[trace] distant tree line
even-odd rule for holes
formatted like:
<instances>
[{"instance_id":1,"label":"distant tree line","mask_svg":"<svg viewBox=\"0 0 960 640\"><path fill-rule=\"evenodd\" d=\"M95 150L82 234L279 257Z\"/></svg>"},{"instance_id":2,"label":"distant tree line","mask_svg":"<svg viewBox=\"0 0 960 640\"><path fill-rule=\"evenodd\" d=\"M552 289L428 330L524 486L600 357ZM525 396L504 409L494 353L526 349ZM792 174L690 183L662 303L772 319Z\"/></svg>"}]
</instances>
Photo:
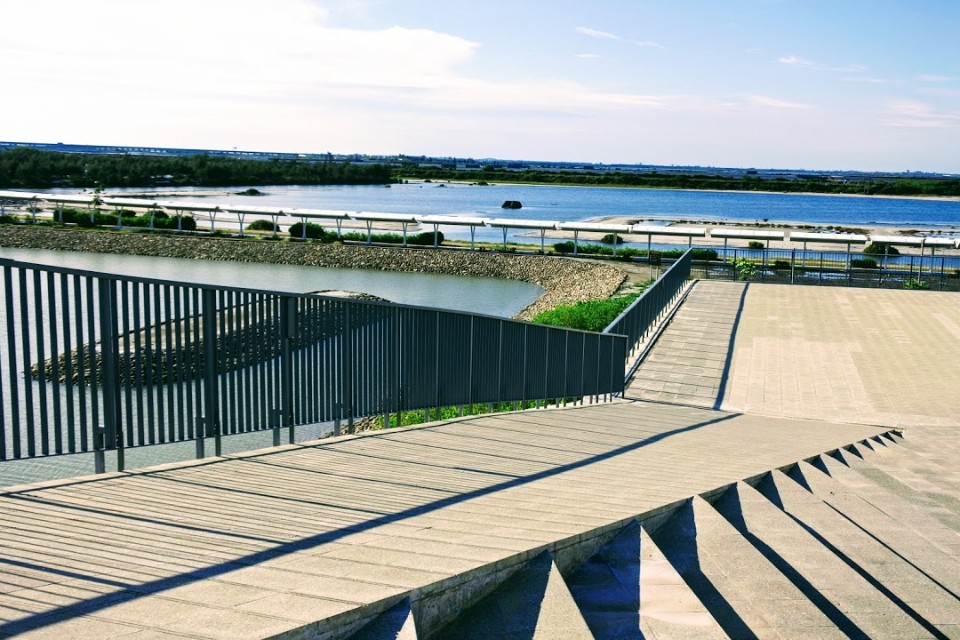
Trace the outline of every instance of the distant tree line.
<instances>
[{"instance_id":1,"label":"distant tree line","mask_svg":"<svg viewBox=\"0 0 960 640\"><path fill-rule=\"evenodd\" d=\"M64 187L90 188L99 184L105 187L214 186L356 184L380 184L392 182L390 168L384 165L357 165L346 162L328 162L281 160L256 160L214 157L206 155L175 157L63 153L25 148L18 148L0 152L0 188L41 188Z\"/></svg>"},{"instance_id":2,"label":"distant tree line","mask_svg":"<svg viewBox=\"0 0 960 640\"><path fill-rule=\"evenodd\" d=\"M847 182L829 177L766 178L755 175L746 175L741 178L708 174L638 173L614 171L608 172L584 171L579 172L535 170L531 169L515 171L488 166L478 170L461 170L431 167L403 167L403 178L442 180L468 180L480 183L499 182L514 182L534 184L559 184L593 186L619 186L684 189L744 191L770 191L774 192L908 196L960 196L960 179L927 179L905 178Z\"/></svg>"}]
</instances>

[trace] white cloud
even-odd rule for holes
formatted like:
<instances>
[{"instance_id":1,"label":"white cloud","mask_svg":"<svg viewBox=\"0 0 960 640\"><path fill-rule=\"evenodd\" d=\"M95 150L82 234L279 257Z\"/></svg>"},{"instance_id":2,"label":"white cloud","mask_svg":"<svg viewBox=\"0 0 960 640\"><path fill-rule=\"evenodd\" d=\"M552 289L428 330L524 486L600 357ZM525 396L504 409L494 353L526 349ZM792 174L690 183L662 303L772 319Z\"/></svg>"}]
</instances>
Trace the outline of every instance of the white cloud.
<instances>
[{"instance_id":1,"label":"white cloud","mask_svg":"<svg viewBox=\"0 0 960 640\"><path fill-rule=\"evenodd\" d=\"M917 79L922 82L929 83L945 83L953 81L957 79L949 76L938 75L932 74L921 74Z\"/></svg>"},{"instance_id":2,"label":"white cloud","mask_svg":"<svg viewBox=\"0 0 960 640\"><path fill-rule=\"evenodd\" d=\"M799 68L811 68L819 70L841 73L862 73L868 70L867 66L856 64L837 66L833 66L821 63L791 54L778 58L778 62L782 64Z\"/></svg>"},{"instance_id":3,"label":"white cloud","mask_svg":"<svg viewBox=\"0 0 960 640\"><path fill-rule=\"evenodd\" d=\"M815 65L812 61L793 55L789 55L778 58L778 62L787 65L801 67L806 67Z\"/></svg>"},{"instance_id":4,"label":"white cloud","mask_svg":"<svg viewBox=\"0 0 960 640\"><path fill-rule=\"evenodd\" d=\"M956 128L960 127L960 112L938 111L926 103L912 100L897 100L886 104L886 115L882 122L886 125L899 128L924 129L937 129Z\"/></svg>"},{"instance_id":5,"label":"white cloud","mask_svg":"<svg viewBox=\"0 0 960 640\"><path fill-rule=\"evenodd\" d=\"M580 54L577 54L576 57L584 59L597 59L602 57L598 54L590 53L584 53Z\"/></svg>"},{"instance_id":6,"label":"white cloud","mask_svg":"<svg viewBox=\"0 0 960 640\"><path fill-rule=\"evenodd\" d=\"M577 32L590 37L602 39L623 40L620 36L607 32L587 27L581 27L583 26L575 28Z\"/></svg>"},{"instance_id":7,"label":"white cloud","mask_svg":"<svg viewBox=\"0 0 960 640\"><path fill-rule=\"evenodd\" d=\"M751 95L746 99L751 103L760 106L781 109L791 109L806 110L815 108L814 106L807 104L788 101L767 96L757 95Z\"/></svg>"}]
</instances>

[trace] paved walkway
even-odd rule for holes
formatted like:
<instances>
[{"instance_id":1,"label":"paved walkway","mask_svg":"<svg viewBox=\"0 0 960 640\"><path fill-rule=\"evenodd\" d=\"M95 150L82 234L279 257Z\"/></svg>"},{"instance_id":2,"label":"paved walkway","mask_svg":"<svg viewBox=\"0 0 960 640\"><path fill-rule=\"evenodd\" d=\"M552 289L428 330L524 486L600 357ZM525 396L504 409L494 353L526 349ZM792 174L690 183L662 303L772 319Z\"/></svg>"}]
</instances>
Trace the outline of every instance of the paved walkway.
<instances>
[{"instance_id":1,"label":"paved walkway","mask_svg":"<svg viewBox=\"0 0 960 640\"><path fill-rule=\"evenodd\" d=\"M736 330L747 288L747 284L701 280L694 285L683 304L628 384L625 394L627 398L713 408L718 407L726 385L729 357L733 350L732 340Z\"/></svg>"},{"instance_id":2,"label":"paved walkway","mask_svg":"<svg viewBox=\"0 0 960 640\"><path fill-rule=\"evenodd\" d=\"M660 402L627 402L475 418L104 477L9 489L0 493L0 637L169 639L176 638L725 638L960 638L960 473L957 468L960 404L960 296L953 294L699 282L651 354L647 382L688 380L676 389L631 386L629 393Z\"/></svg>"},{"instance_id":3,"label":"paved walkway","mask_svg":"<svg viewBox=\"0 0 960 640\"><path fill-rule=\"evenodd\" d=\"M563 564L565 556L589 556L609 534L633 517L703 492L878 433L877 428L761 418L692 408L618 403L481 418L326 442L226 460L8 491L0 497L0 635L33 630L35 637L130 637L259 638L296 630L318 632L317 624L342 631L407 597L415 603L421 627L433 628L452 612L450 602L463 601L506 570L548 550Z\"/></svg>"}]
</instances>

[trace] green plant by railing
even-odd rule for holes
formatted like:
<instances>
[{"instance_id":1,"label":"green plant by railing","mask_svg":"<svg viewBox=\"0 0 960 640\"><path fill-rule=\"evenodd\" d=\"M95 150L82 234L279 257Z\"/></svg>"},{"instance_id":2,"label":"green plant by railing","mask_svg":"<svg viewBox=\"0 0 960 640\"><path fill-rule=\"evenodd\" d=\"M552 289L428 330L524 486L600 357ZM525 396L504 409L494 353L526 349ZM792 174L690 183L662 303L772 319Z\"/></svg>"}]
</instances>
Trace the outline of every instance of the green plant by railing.
<instances>
[{"instance_id":1,"label":"green plant by railing","mask_svg":"<svg viewBox=\"0 0 960 640\"><path fill-rule=\"evenodd\" d=\"M598 332L602 331L615 319L655 281L651 280L639 285L640 289L623 295L602 300L580 302L570 305L562 305L540 313L532 319L534 323Z\"/></svg>"},{"instance_id":2,"label":"green plant by railing","mask_svg":"<svg viewBox=\"0 0 960 640\"><path fill-rule=\"evenodd\" d=\"M926 290L930 289L930 284L914 277L913 279L909 279L904 282L904 288L911 290Z\"/></svg>"},{"instance_id":3,"label":"green plant by railing","mask_svg":"<svg viewBox=\"0 0 960 640\"><path fill-rule=\"evenodd\" d=\"M400 412L399 417L399 426L412 426L429 421L454 419L459 417L480 415L538 408L545 406L545 400L525 401L485 404L487 403L479 403L471 405L462 405L448 406L430 409L427 416L427 410L420 409ZM383 416L373 416L369 421L369 430L380 430L385 428ZM394 413L388 417L387 428L396 428L398 424L398 415ZM571 402L575 399L557 399L556 402L563 403Z\"/></svg>"},{"instance_id":4,"label":"green plant by railing","mask_svg":"<svg viewBox=\"0 0 960 640\"><path fill-rule=\"evenodd\" d=\"M738 257L733 263L737 278L744 281L752 279L756 275L757 271L756 265L752 262Z\"/></svg>"}]
</instances>

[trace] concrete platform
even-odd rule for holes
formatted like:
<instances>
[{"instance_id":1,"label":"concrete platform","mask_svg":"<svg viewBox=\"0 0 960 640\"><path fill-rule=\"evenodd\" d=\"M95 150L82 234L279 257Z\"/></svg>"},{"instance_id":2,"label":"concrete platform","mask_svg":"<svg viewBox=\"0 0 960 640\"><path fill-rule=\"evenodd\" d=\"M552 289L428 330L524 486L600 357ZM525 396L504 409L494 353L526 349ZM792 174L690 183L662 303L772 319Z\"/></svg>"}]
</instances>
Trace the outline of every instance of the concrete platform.
<instances>
[{"instance_id":1,"label":"concrete platform","mask_svg":"<svg viewBox=\"0 0 960 640\"><path fill-rule=\"evenodd\" d=\"M650 355L645 381L679 383L676 392L631 385L627 395L651 400L474 418L108 476L9 488L0 492L0 637L54 638L450 638L777 638L789 637L960 638L960 509L957 470L960 405L960 296L949 294L699 282Z\"/></svg>"},{"instance_id":2,"label":"concrete platform","mask_svg":"<svg viewBox=\"0 0 960 640\"><path fill-rule=\"evenodd\" d=\"M407 598L422 633L429 632L456 618L465 606L546 550L564 572L591 555L627 522L697 494L883 432L875 427L763 418L684 407L624 403L538 411L352 437L221 460L3 491L0 506L0 634L31 632L27 637L51 637L69 634L140 638L147 631L201 638L342 637Z\"/></svg>"}]
</instances>

